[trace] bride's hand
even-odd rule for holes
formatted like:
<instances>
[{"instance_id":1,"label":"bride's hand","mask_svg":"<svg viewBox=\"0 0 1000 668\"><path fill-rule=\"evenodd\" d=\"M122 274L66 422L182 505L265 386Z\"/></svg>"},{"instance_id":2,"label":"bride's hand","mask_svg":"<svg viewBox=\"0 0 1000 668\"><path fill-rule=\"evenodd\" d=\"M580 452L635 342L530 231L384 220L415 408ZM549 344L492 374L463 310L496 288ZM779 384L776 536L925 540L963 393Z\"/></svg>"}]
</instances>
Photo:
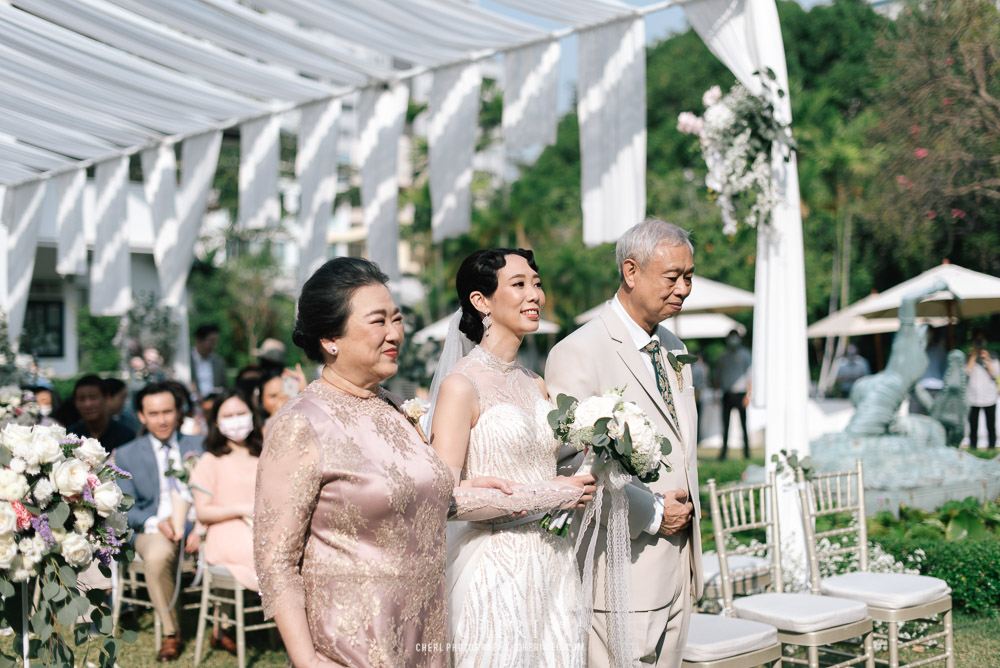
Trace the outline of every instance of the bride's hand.
<instances>
[{"instance_id":1,"label":"bride's hand","mask_svg":"<svg viewBox=\"0 0 1000 668\"><path fill-rule=\"evenodd\" d=\"M588 502L592 500L597 488L596 483L596 477L592 474L582 474L584 475L566 476L558 476L555 480L565 484L576 486L581 488L583 493L575 507L580 509Z\"/></svg>"},{"instance_id":2,"label":"bride's hand","mask_svg":"<svg viewBox=\"0 0 1000 668\"><path fill-rule=\"evenodd\" d=\"M462 486L497 489L508 495L513 493L512 483L505 479L492 476L482 476L469 479L462 480L459 485Z\"/></svg>"}]
</instances>

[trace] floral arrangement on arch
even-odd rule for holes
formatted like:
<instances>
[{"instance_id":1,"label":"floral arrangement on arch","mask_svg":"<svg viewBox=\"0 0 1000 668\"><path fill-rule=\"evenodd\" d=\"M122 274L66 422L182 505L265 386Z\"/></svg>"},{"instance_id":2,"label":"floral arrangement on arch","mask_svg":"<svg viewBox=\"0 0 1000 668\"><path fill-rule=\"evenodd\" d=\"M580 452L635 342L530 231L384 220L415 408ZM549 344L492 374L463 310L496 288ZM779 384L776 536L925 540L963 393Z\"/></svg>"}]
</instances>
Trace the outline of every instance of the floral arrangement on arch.
<instances>
[{"instance_id":1,"label":"floral arrangement on arch","mask_svg":"<svg viewBox=\"0 0 1000 668\"><path fill-rule=\"evenodd\" d=\"M677 127L681 132L699 136L702 156L707 166L706 185L713 193L724 223L724 234L734 235L740 220L751 227L767 222L771 213L780 200L772 175L772 146L777 143L793 149L796 144L789 125L780 122L775 118L773 99L784 97L785 92L777 87L775 73L769 68L754 74L760 77L767 94L762 96L755 95L738 82L724 96L719 86L714 86L704 93L702 101L706 109L702 118L687 110L679 114ZM784 159L789 161L791 153L785 150Z\"/></svg>"},{"instance_id":2,"label":"floral arrangement on arch","mask_svg":"<svg viewBox=\"0 0 1000 668\"><path fill-rule=\"evenodd\" d=\"M103 639L96 646L94 661L103 666L114 666L122 641L133 642L136 632L124 631L121 640L113 637L112 617L101 588L82 593L77 587L78 576L96 561L106 578L115 562L129 563L134 555L125 513L134 501L123 493L116 480L130 475L107 461L108 455L97 439L76 437L57 426L31 426L9 423L0 432L0 596L0 623L15 630L13 650L27 664L66 666L87 664L87 656L76 662L73 649L89 642L91 621ZM17 660L0 650L0 664L14 665Z\"/></svg>"},{"instance_id":3,"label":"floral arrangement on arch","mask_svg":"<svg viewBox=\"0 0 1000 668\"><path fill-rule=\"evenodd\" d=\"M40 407L37 403L33 393L15 386L2 386L0 390L0 429L11 423L28 426L34 425L40 419Z\"/></svg>"}]
</instances>

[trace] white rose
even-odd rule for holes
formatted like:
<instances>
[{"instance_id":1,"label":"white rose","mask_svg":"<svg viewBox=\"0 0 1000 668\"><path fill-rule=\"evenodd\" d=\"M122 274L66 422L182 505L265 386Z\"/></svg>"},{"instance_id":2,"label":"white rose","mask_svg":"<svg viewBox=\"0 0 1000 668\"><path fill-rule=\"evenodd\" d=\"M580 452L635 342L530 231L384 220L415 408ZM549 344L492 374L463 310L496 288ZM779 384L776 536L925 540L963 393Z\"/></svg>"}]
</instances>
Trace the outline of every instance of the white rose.
<instances>
[{"instance_id":1,"label":"white rose","mask_svg":"<svg viewBox=\"0 0 1000 668\"><path fill-rule=\"evenodd\" d=\"M25 563L29 565L33 565L41 561L47 546L41 537L37 535L31 538L23 538L18 544L18 550L23 556Z\"/></svg>"},{"instance_id":2,"label":"white rose","mask_svg":"<svg viewBox=\"0 0 1000 668\"><path fill-rule=\"evenodd\" d=\"M102 464L108 456L108 454L100 442L92 438L86 438L82 444L73 450L75 456L86 463L91 467L95 468Z\"/></svg>"},{"instance_id":3,"label":"white rose","mask_svg":"<svg viewBox=\"0 0 1000 668\"><path fill-rule=\"evenodd\" d=\"M93 559L92 547L87 539L79 534L74 533L70 533L61 544L61 554L70 566L80 568L89 565Z\"/></svg>"},{"instance_id":4,"label":"white rose","mask_svg":"<svg viewBox=\"0 0 1000 668\"><path fill-rule=\"evenodd\" d=\"M8 469L4 469L0 471L0 500L11 501L22 501L30 489L26 477Z\"/></svg>"},{"instance_id":5,"label":"white rose","mask_svg":"<svg viewBox=\"0 0 1000 668\"><path fill-rule=\"evenodd\" d=\"M114 531L115 535L118 539L122 539L128 528L126 514L118 511L114 511L109 514L105 520L105 526Z\"/></svg>"},{"instance_id":6,"label":"white rose","mask_svg":"<svg viewBox=\"0 0 1000 668\"><path fill-rule=\"evenodd\" d=\"M16 446L20 444L26 444L30 442L32 437L32 427L9 423L0 434L0 440L2 440L3 445L13 452Z\"/></svg>"},{"instance_id":7,"label":"white rose","mask_svg":"<svg viewBox=\"0 0 1000 668\"><path fill-rule=\"evenodd\" d=\"M5 569L9 569L18 553L17 543L12 536L4 536L0 538L0 568Z\"/></svg>"},{"instance_id":8,"label":"white rose","mask_svg":"<svg viewBox=\"0 0 1000 668\"><path fill-rule=\"evenodd\" d=\"M81 533L86 533L93 527L94 521L94 514L87 508L78 508L73 511L75 521L74 526L77 531Z\"/></svg>"},{"instance_id":9,"label":"white rose","mask_svg":"<svg viewBox=\"0 0 1000 668\"><path fill-rule=\"evenodd\" d=\"M31 445L34 450L37 461L41 464L49 464L64 460L65 458L62 447L57 439L48 432L40 430L36 430Z\"/></svg>"},{"instance_id":10,"label":"white rose","mask_svg":"<svg viewBox=\"0 0 1000 668\"><path fill-rule=\"evenodd\" d=\"M108 517L111 512L117 510L123 499L123 494L116 482L112 480L101 484L92 490L93 495L98 514L103 517Z\"/></svg>"},{"instance_id":11,"label":"white rose","mask_svg":"<svg viewBox=\"0 0 1000 668\"><path fill-rule=\"evenodd\" d=\"M0 535L5 537L11 535L16 531L17 515L9 503L0 503Z\"/></svg>"},{"instance_id":12,"label":"white rose","mask_svg":"<svg viewBox=\"0 0 1000 668\"><path fill-rule=\"evenodd\" d=\"M45 430L55 439L60 442L66 439L67 435L66 429L60 425L53 425L45 427ZM74 438L77 438L74 434Z\"/></svg>"},{"instance_id":13,"label":"white rose","mask_svg":"<svg viewBox=\"0 0 1000 668\"><path fill-rule=\"evenodd\" d=\"M619 395L605 395L603 396L591 397L580 402L575 411L573 427L579 429L593 426L598 419L612 416L619 399Z\"/></svg>"},{"instance_id":14,"label":"white rose","mask_svg":"<svg viewBox=\"0 0 1000 668\"><path fill-rule=\"evenodd\" d=\"M52 482L59 493L70 496L80 494L86 486L90 468L83 462L74 458L59 463L54 466L51 475Z\"/></svg>"},{"instance_id":15,"label":"white rose","mask_svg":"<svg viewBox=\"0 0 1000 668\"><path fill-rule=\"evenodd\" d=\"M33 495L39 506L43 507L47 505L55 492L55 487L49 478L41 478L35 485Z\"/></svg>"}]
</instances>

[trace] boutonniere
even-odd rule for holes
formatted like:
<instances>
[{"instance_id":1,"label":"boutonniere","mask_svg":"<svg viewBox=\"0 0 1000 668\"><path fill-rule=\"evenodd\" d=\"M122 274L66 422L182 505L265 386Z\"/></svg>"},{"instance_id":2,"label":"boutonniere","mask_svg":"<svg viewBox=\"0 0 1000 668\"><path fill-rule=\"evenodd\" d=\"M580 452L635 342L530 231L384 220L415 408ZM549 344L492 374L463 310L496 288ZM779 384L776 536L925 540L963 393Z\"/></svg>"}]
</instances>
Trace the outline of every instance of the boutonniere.
<instances>
[{"instance_id":1,"label":"boutonniere","mask_svg":"<svg viewBox=\"0 0 1000 668\"><path fill-rule=\"evenodd\" d=\"M676 374L679 388L683 391L683 386L682 371L685 364L692 364L698 360L697 356L685 353L683 350L677 350L667 352L667 358L669 363L674 370Z\"/></svg>"},{"instance_id":2,"label":"boutonniere","mask_svg":"<svg viewBox=\"0 0 1000 668\"><path fill-rule=\"evenodd\" d=\"M429 441L422 428L420 422L421 418L429 412L430 405L427 401L419 398L412 398L402 403L400 409L406 418L413 424L419 435L425 443L429 444Z\"/></svg>"}]
</instances>

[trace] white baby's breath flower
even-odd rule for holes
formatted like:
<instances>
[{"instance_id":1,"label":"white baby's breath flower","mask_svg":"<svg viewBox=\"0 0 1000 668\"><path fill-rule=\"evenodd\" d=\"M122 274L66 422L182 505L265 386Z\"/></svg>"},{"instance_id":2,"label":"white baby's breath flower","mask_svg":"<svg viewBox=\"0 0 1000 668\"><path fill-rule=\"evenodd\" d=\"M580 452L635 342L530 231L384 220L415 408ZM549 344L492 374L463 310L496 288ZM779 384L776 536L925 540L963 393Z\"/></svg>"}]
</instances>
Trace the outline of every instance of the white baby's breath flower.
<instances>
[{"instance_id":1,"label":"white baby's breath flower","mask_svg":"<svg viewBox=\"0 0 1000 668\"><path fill-rule=\"evenodd\" d=\"M70 566L80 568L89 564L93 559L93 554L92 547L87 539L79 534L69 533L61 545L61 554Z\"/></svg>"},{"instance_id":2,"label":"white baby's breath flower","mask_svg":"<svg viewBox=\"0 0 1000 668\"><path fill-rule=\"evenodd\" d=\"M29 490L29 486L25 476L8 469L0 470L0 500L11 501L22 501Z\"/></svg>"},{"instance_id":3,"label":"white baby's breath flower","mask_svg":"<svg viewBox=\"0 0 1000 668\"><path fill-rule=\"evenodd\" d=\"M87 465L78 459L73 458L59 463L54 466L51 475L52 482L59 493L69 496L80 494L87 484L89 469Z\"/></svg>"},{"instance_id":4,"label":"white baby's breath flower","mask_svg":"<svg viewBox=\"0 0 1000 668\"><path fill-rule=\"evenodd\" d=\"M94 521L94 514L87 508L78 508L73 511L74 519L74 527L77 532L82 533L86 533L93 527Z\"/></svg>"},{"instance_id":5,"label":"white baby's breath flower","mask_svg":"<svg viewBox=\"0 0 1000 668\"><path fill-rule=\"evenodd\" d=\"M73 454L79 459L93 468L97 467L107 459L108 454L98 440L91 438L86 438L81 445L73 450Z\"/></svg>"},{"instance_id":6,"label":"white baby's breath flower","mask_svg":"<svg viewBox=\"0 0 1000 668\"><path fill-rule=\"evenodd\" d=\"M33 492L34 497L39 506L43 507L48 504L56 490L54 485L50 479L41 477L35 485Z\"/></svg>"},{"instance_id":7,"label":"white baby's breath flower","mask_svg":"<svg viewBox=\"0 0 1000 668\"><path fill-rule=\"evenodd\" d=\"M19 457L13 457L9 465L10 470L14 471L16 473L24 473L27 467L25 461Z\"/></svg>"},{"instance_id":8,"label":"white baby's breath flower","mask_svg":"<svg viewBox=\"0 0 1000 668\"><path fill-rule=\"evenodd\" d=\"M719 102L722 96L721 89L718 85L714 85L703 94L702 102L705 107L709 107Z\"/></svg>"},{"instance_id":9,"label":"white baby's breath flower","mask_svg":"<svg viewBox=\"0 0 1000 668\"><path fill-rule=\"evenodd\" d=\"M36 535L29 538L28 537L21 539L18 543L18 549L27 565L33 565L39 563L43 557L46 547L45 541L40 536Z\"/></svg>"}]
</instances>

